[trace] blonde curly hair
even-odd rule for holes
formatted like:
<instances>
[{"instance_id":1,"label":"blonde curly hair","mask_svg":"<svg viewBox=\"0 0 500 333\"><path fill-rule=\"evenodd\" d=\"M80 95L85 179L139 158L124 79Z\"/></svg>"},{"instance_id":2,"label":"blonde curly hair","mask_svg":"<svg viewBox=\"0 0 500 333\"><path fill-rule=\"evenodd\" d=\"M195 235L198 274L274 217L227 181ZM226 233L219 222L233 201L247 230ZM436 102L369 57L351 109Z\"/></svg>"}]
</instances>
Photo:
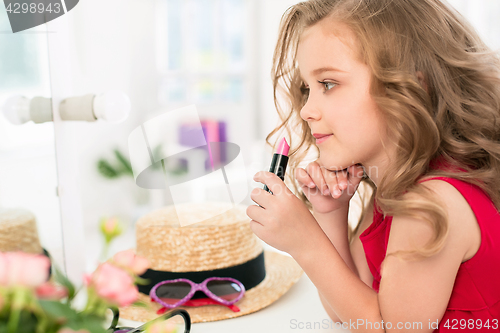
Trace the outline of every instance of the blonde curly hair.
<instances>
[{"instance_id":1,"label":"blonde curly hair","mask_svg":"<svg viewBox=\"0 0 500 333\"><path fill-rule=\"evenodd\" d=\"M362 218L368 205L375 199L378 207L385 215L421 217L422 212L429 216L428 220L434 231L434 238L424 247L416 251L396 253L408 257L427 257L436 253L443 247L448 231L447 213L428 189L416 181L423 176L442 176L455 178L477 185L489 195L496 207L500 209L500 58L484 44L473 29L459 13L438 0L311 0L291 6L283 15L273 59L272 75L275 105L282 123L267 136L266 142L271 145L270 139L278 132L286 131L293 139L291 131L300 138L298 143L291 142L288 176L293 175L312 147L317 148L306 121L300 119L300 112L308 97L297 66L296 53L302 31L322 20L334 20L346 24L356 35L359 59L372 70L372 86L371 93L387 123L388 135L397 148L397 156L376 188L369 178L363 179L362 184L372 190L363 200ZM437 157L444 159L451 167L465 169L460 173L430 169L430 162ZM304 194L298 190L297 182L292 181L295 192L307 206L311 206ZM412 192L423 197L424 201L412 200L402 196L406 192ZM350 238L356 232L360 222L350 233ZM419 73L424 77L425 86L419 80Z\"/></svg>"}]
</instances>

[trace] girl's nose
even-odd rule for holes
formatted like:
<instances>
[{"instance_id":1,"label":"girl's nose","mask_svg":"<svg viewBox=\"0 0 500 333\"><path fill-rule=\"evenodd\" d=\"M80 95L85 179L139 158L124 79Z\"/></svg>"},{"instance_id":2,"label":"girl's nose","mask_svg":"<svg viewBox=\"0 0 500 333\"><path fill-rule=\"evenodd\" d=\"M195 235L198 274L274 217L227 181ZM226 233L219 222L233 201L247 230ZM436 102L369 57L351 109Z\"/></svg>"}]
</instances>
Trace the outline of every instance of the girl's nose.
<instances>
[{"instance_id":1,"label":"girl's nose","mask_svg":"<svg viewBox=\"0 0 500 333\"><path fill-rule=\"evenodd\" d=\"M305 105L302 108L300 112L300 116L303 120L307 121L316 120L316 121L320 119L321 118L321 114L319 110L311 103L311 99L309 98Z\"/></svg>"}]
</instances>

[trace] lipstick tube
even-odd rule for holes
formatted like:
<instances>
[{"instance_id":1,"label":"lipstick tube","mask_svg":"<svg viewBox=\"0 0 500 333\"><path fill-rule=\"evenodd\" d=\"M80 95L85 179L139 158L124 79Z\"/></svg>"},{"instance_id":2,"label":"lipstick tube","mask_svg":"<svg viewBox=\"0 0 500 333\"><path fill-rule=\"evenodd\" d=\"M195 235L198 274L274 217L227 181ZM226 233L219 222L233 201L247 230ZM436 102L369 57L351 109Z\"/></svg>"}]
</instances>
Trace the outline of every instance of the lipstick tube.
<instances>
[{"instance_id":1,"label":"lipstick tube","mask_svg":"<svg viewBox=\"0 0 500 333\"><path fill-rule=\"evenodd\" d=\"M280 142L277 150L273 157L269 171L277 175L280 179L284 181L285 172L287 167L288 159L289 145L284 137ZM264 190L272 194L273 194L271 190L265 184Z\"/></svg>"}]
</instances>

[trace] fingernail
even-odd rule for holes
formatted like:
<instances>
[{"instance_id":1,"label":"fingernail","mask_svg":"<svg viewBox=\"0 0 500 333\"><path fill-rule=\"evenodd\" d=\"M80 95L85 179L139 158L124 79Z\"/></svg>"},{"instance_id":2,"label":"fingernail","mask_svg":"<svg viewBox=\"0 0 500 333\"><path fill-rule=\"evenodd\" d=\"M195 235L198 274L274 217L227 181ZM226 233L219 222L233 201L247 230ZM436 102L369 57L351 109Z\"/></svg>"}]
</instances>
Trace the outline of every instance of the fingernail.
<instances>
[{"instance_id":1,"label":"fingernail","mask_svg":"<svg viewBox=\"0 0 500 333\"><path fill-rule=\"evenodd\" d=\"M312 183L309 183L308 187L313 188L315 187L315 183L314 182L310 182Z\"/></svg>"},{"instance_id":2,"label":"fingernail","mask_svg":"<svg viewBox=\"0 0 500 333\"><path fill-rule=\"evenodd\" d=\"M327 187L327 189L323 191L323 195L329 195L330 193L329 189Z\"/></svg>"},{"instance_id":3,"label":"fingernail","mask_svg":"<svg viewBox=\"0 0 500 333\"><path fill-rule=\"evenodd\" d=\"M336 189L335 191L334 189L334 195L336 196L340 196L341 195L341 191L340 191Z\"/></svg>"}]
</instances>

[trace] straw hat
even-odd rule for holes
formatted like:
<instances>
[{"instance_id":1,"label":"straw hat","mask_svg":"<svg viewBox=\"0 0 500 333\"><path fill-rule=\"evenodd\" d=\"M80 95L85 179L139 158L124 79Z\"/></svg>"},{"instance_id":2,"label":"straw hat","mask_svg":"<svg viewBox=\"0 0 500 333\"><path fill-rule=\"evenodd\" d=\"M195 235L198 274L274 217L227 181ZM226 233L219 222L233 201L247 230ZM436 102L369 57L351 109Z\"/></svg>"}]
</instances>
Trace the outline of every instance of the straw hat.
<instances>
[{"instance_id":1,"label":"straw hat","mask_svg":"<svg viewBox=\"0 0 500 333\"><path fill-rule=\"evenodd\" d=\"M0 210L0 252L10 252L21 251L27 253L42 254L43 250L39 240L35 216L30 211L22 209L10 209L6 210Z\"/></svg>"},{"instance_id":2,"label":"straw hat","mask_svg":"<svg viewBox=\"0 0 500 333\"><path fill-rule=\"evenodd\" d=\"M245 206L238 205L233 208L224 203L211 203L189 204L170 206L150 213L138 220L136 228L137 244L137 254L149 259L151 264L150 270L166 272L197 274L211 274L210 271L219 270L243 269L243 276L255 274L255 270L247 266L251 264L257 265L263 254L264 263L260 262L265 271L256 286L247 290L243 298L235 304L241 310L235 313L223 305L209 305L198 307L181 307L189 312L192 323L214 321L241 316L255 312L271 304L284 294L301 276L302 270L293 258L271 251L263 251L261 242L253 233L250 228ZM141 290L146 293L140 293L140 300L151 305L151 309L132 306L120 309L121 317L131 320L145 322L157 317L156 311L162 306L151 302L146 290ZM180 228L177 214L182 214L185 219L190 217L194 220L209 216L201 222Z\"/></svg>"}]
</instances>

